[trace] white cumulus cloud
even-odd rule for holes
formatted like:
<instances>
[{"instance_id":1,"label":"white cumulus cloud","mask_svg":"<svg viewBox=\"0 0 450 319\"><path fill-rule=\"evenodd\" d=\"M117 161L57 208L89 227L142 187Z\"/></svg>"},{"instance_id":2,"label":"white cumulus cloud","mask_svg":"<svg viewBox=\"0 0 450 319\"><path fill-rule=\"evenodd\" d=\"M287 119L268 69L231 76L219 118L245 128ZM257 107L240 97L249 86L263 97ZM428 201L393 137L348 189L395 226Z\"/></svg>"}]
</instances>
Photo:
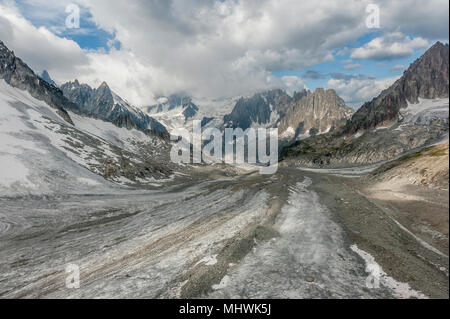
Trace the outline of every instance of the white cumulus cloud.
<instances>
[{"instance_id":1,"label":"white cumulus cloud","mask_svg":"<svg viewBox=\"0 0 450 319\"><path fill-rule=\"evenodd\" d=\"M362 59L385 60L406 57L411 55L415 49L422 49L428 47L429 45L428 41L420 37L413 38L406 36L399 32L395 32L393 33L389 33L376 38L359 48L354 49L351 53L350 57L353 59Z\"/></svg>"},{"instance_id":2,"label":"white cumulus cloud","mask_svg":"<svg viewBox=\"0 0 450 319\"><path fill-rule=\"evenodd\" d=\"M356 77L356 76L349 79L330 79L327 84L327 87L333 89L343 98L347 105L357 108L361 106L365 102L370 100L378 95L383 90L387 88L395 82L399 78L397 77L387 78L378 80L370 77Z\"/></svg>"},{"instance_id":3,"label":"white cumulus cloud","mask_svg":"<svg viewBox=\"0 0 450 319\"><path fill-rule=\"evenodd\" d=\"M281 79L287 92L292 95L294 92L298 92L302 90L307 88L303 81L300 77L294 76L282 76Z\"/></svg>"},{"instance_id":4,"label":"white cumulus cloud","mask_svg":"<svg viewBox=\"0 0 450 319\"><path fill-rule=\"evenodd\" d=\"M448 0L431 0L424 8L424 4L411 5L406 1L340 0L299 1L295 0L179 0L154 1L72 0L88 13L90 23L112 35L111 43L121 43L117 47L96 51L81 49L77 43L61 36L65 30L60 25L66 16L63 7L69 1L31 0L0 0L0 38L38 72L46 68L58 83L76 78L93 86L105 81L119 94L134 104L141 105L152 103L154 96L171 94L181 91L200 97L230 97L277 86L302 86L300 79L274 77L273 71L304 70L319 63L333 60L339 49L346 48L341 53L351 53L351 59L382 59L405 56L417 48L424 48L432 39L448 37ZM382 35L360 48L350 50L347 46L368 32L365 22L367 5L374 2L380 6ZM354 69L360 63L354 63L343 68ZM79 33L91 32L80 27Z\"/></svg>"}]
</instances>

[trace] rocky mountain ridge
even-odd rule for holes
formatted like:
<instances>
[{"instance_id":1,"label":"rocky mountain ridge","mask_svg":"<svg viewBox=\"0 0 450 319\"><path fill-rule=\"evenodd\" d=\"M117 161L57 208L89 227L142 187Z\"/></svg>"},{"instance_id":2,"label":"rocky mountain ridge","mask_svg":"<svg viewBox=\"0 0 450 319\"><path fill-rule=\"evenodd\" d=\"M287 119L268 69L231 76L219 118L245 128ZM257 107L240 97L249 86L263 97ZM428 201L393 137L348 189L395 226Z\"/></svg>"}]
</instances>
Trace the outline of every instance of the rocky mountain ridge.
<instances>
[{"instance_id":1,"label":"rocky mountain ridge","mask_svg":"<svg viewBox=\"0 0 450 319\"><path fill-rule=\"evenodd\" d=\"M335 90L319 88L313 92L306 90L302 91L298 97L293 99L287 108L285 116L281 120L278 127L281 134L290 133L296 136L302 134L315 135L319 133L323 133L333 131L345 123L354 113L353 109L345 105L344 100L338 96Z\"/></svg>"},{"instance_id":2,"label":"rocky mountain ridge","mask_svg":"<svg viewBox=\"0 0 450 319\"><path fill-rule=\"evenodd\" d=\"M97 89L93 89L87 85L81 84L77 81L65 83L59 89L54 83L47 71L42 72L42 77L37 75L30 67L19 58L15 56L14 52L8 49L4 43L0 40L0 79L4 79L6 83L16 88L27 91L32 97L45 102L50 106L56 109L58 114L68 123L74 124L68 112L69 111L81 115L95 118L110 122L119 127L124 127L128 129L135 128L145 133L159 135L157 136L168 137L167 129L159 122L130 105L113 92L110 89L105 82Z\"/></svg>"},{"instance_id":3,"label":"rocky mountain ridge","mask_svg":"<svg viewBox=\"0 0 450 319\"><path fill-rule=\"evenodd\" d=\"M408 102L414 104L419 102L419 98L428 99L440 98L449 96L449 45L437 42L430 48L405 71L402 77L391 86L371 101L364 104L354 115L351 121L348 122L343 130L343 134L351 134L358 131L377 127L379 125L383 125L391 121L396 121L400 110L407 107Z\"/></svg>"},{"instance_id":4,"label":"rocky mountain ridge","mask_svg":"<svg viewBox=\"0 0 450 319\"><path fill-rule=\"evenodd\" d=\"M271 127L275 126L284 115L289 104L294 99L283 90L279 89L275 89L264 92L257 93L248 98L240 98L236 103L231 113L223 117L224 127L231 128L241 128L245 130L253 126L267 126Z\"/></svg>"},{"instance_id":5,"label":"rocky mountain ridge","mask_svg":"<svg viewBox=\"0 0 450 319\"><path fill-rule=\"evenodd\" d=\"M284 148L280 154L286 165L314 167L338 167L371 164L392 159L402 155L406 152L444 140L448 137L449 127L448 86L449 46L437 42L418 59L412 64L399 80L371 101L364 104L342 128L329 133L294 142Z\"/></svg>"},{"instance_id":6,"label":"rocky mountain ridge","mask_svg":"<svg viewBox=\"0 0 450 319\"><path fill-rule=\"evenodd\" d=\"M75 112L110 122L119 127L124 127L128 129L134 128L144 132L148 132L160 135L167 135L167 129L160 123L140 110L132 106L112 91L105 81L97 88L92 88L86 84L80 84L78 80L65 83L60 87L65 96L77 106Z\"/></svg>"},{"instance_id":7,"label":"rocky mountain ridge","mask_svg":"<svg viewBox=\"0 0 450 319\"><path fill-rule=\"evenodd\" d=\"M66 110L77 108L77 106L66 98L61 90L53 85L50 84L34 73L34 71L25 63L19 58L15 56L14 52L8 49L4 43L0 40L0 78L13 87L23 90L26 90L33 97L44 101L51 107L56 109L58 114L68 123L73 124L72 120Z\"/></svg>"},{"instance_id":8,"label":"rocky mountain ridge","mask_svg":"<svg viewBox=\"0 0 450 319\"><path fill-rule=\"evenodd\" d=\"M354 112L350 107L346 106L342 98L340 98L334 90L328 90L319 88L312 92L306 89L295 93L291 96L281 89L277 89L259 93L247 98L242 98L237 101L234 108L230 114L224 116L224 127L228 127L235 128L239 127L245 130L250 127L278 127L280 138L288 140L332 131L346 122Z\"/></svg>"}]
</instances>

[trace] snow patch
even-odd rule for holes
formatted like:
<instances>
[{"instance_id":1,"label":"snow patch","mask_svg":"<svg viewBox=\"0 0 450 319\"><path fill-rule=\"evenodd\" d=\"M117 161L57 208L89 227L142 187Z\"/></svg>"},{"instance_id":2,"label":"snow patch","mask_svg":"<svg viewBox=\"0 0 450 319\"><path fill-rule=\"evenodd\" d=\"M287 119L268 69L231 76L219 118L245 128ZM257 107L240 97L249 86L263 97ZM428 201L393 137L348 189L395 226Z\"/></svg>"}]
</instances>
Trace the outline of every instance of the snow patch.
<instances>
[{"instance_id":1,"label":"snow patch","mask_svg":"<svg viewBox=\"0 0 450 319\"><path fill-rule=\"evenodd\" d=\"M9 155L0 155L0 186L9 187L15 183L19 183L25 186L30 187L35 186L28 180L29 170L24 165L13 156Z\"/></svg>"},{"instance_id":2,"label":"snow patch","mask_svg":"<svg viewBox=\"0 0 450 319\"><path fill-rule=\"evenodd\" d=\"M366 272L370 275L379 277L379 283L384 286L391 289L398 298L407 299L411 298L424 299L429 299L424 294L411 288L408 283L402 283L395 280L394 278L390 277L383 271L381 266L376 262L374 257L370 254L358 248L359 247L355 244L349 248L356 253L365 261L366 265Z\"/></svg>"},{"instance_id":3,"label":"snow patch","mask_svg":"<svg viewBox=\"0 0 450 319\"><path fill-rule=\"evenodd\" d=\"M295 135L295 131L292 127L288 127L280 136L280 138L290 138L294 136Z\"/></svg>"},{"instance_id":4,"label":"snow patch","mask_svg":"<svg viewBox=\"0 0 450 319\"><path fill-rule=\"evenodd\" d=\"M412 104L408 102L407 108L400 110L400 114L404 119L402 125L408 124L423 125L429 125L433 119L448 119L449 115L449 98L437 99L423 99L419 98L419 103Z\"/></svg>"},{"instance_id":5,"label":"snow patch","mask_svg":"<svg viewBox=\"0 0 450 319\"><path fill-rule=\"evenodd\" d=\"M79 177L78 179L77 177L77 181L83 184L90 185L99 185L100 183L92 179L88 178Z\"/></svg>"},{"instance_id":6,"label":"snow patch","mask_svg":"<svg viewBox=\"0 0 450 319\"><path fill-rule=\"evenodd\" d=\"M212 284L212 289L214 290L218 290L222 289L226 287L230 281L230 277L227 275L225 275L222 279L219 284L213 285Z\"/></svg>"},{"instance_id":7,"label":"snow patch","mask_svg":"<svg viewBox=\"0 0 450 319\"><path fill-rule=\"evenodd\" d=\"M217 254L211 256L207 256L203 258L198 262L195 264L197 265L201 263L203 263L208 266L211 266L216 264L217 262Z\"/></svg>"}]
</instances>

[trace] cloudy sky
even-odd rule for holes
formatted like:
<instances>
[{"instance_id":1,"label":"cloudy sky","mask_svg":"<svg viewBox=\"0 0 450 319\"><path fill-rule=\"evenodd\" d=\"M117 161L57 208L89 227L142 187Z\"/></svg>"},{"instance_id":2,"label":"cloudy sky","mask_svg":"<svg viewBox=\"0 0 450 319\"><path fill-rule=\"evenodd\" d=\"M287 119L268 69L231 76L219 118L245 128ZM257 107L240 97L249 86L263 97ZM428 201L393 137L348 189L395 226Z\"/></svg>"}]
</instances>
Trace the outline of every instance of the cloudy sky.
<instances>
[{"instance_id":1,"label":"cloudy sky","mask_svg":"<svg viewBox=\"0 0 450 319\"><path fill-rule=\"evenodd\" d=\"M57 83L78 79L95 87L106 81L113 90L135 105L149 105L158 96L181 92L204 98L218 98L242 95L273 87L284 87L290 92L306 87L312 89L323 87L335 89L349 105L356 107L376 95L401 75L404 69L436 41L449 42L449 0L378 0L322 0L312 1L290 0L162 0L133 1L92 0L0 0L0 39L37 72L46 69ZM80 21L78 29L73 22L74 4L80 9ZM377 7L379 11L379 27L375 24Z\"/></svg>"}]
</instances>

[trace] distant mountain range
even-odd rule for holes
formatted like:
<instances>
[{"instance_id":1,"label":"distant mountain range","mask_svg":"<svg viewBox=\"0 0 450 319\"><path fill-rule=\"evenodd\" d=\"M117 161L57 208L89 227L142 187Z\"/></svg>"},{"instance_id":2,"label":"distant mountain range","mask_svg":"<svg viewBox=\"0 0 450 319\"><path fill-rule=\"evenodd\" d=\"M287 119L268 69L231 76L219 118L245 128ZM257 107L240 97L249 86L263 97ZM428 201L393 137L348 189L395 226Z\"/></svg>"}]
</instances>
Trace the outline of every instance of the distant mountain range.
<instances>
[{"instance_id":1,"label":"distant mountain range","mask_svg":"<svg viewBox=\"0 0 450 319\"><path fill-rule=\"evenodd\" d=\"M202 120L202 125L213 125L223 128L277 127L283 145L287 144L281 154L283 159L301 166L345 166L372 163L391 159L411 150L443 139L448 138L449 51L448 45L437 42L421 57L415 61L393 85L355 112L347 106L334 90L317 89L313 92L306 90L290 95L281 89L275 89L224 102L203 101L199 104L191 97L182 94L159 98L156 104L142 108L136 108L113 92L104 81L97 89L76 80L57 87L46 70L39 77L19 58L0 41L0 78L13 87L25 90L35 98L47 102L68 124L73 124L70 113L110 122L119 128L136 129L150 135L168 138L168 129L183 126L189 129L193 119Z\"/></svg>"},{"instance_id":2,"label":"distant mountain range","mask_svg":"<svg viewBox=\"0 0 450 319\"><path fill-rule=\"evenodd\" d=\"M58 87L45 69L39 77L23 62L18 58L1 43L2 57L2 76L8 84L26 90L36 98L44 100L59 111L68 122L72 123L68 111L81 115L103 120L128 129L134 128L147 133L168 137L167 128L178 125L189 125L190 120L197 119L201 120L203 126L213 122L223 128L228 127L239 127L245 130L250 127L275 127L279 126L281 137L289 140L301 136L327 132L342 124L352 114L352 110L346 106L343 100L332 90L319 89L314 92L304 91L296 93L292 96L288 95L284 90L278 89L258 93L246 98L239 98L230 112L222 118L221 114L205 116L189 96L175 94L167 97L160 97L158 103L141 109L134 107L111 90L105 81L96 89L86 84L82 84L77 80L65 83ZM153 115L164 120L164 125L154 118ZM207 102L203 107L210 107Z\"/></svg>"},{"instance_id":3,"label":"distant mountain range","mask_svg":"<svg viewBox=\"0 0 450 319\"><path fill-rule=\"evenodd\" d=\"M346 106L344 101L340 98L334 90L317 89L313 92L306 90L289 95L283 89L273 89L237 99L228 114L221 115L221 113L204 115L204 111L212 106L207 103L198 106L193 102L191 97L179 95L174 95L159 98L159 103L145 108L148 114L163 122L169 127L182 126L190 130L191 120L201 120L202 126L214 125L221 129L228 128L240 128L245 130L251 127L279 128L280 138L287 141L298 138L303 138L313 135L325 133L343 125L351 117L354 112L351 108Z\"/></svg>"},{"instance_id":4,"label":"distant mountain range","mask_svg":"<svg viewBox=\"0 0 450 319\"><path fill-rule=\"evenodd\" d=\"M96 90L85 84L81 84L76 80L73 82L69 82L62 85L61 89L64 95L77 106L76 109L70 108L75 112L90 116L110 122L120 127L124 127L130 129L135 128L144 132L150 132L154 134L167 134L166 128L160 123L140 110L132 106L113 92L104 81Z\"/></svg>"},{"instance_id":5,"label":"distant mountain range","mask_svg":"<svg viewBox=\"0 0 450 319\"><path fill-rule=\"evenodd\" d=\"M349 107L346 106L344 101L338 96L334 90L327 90L318 88L313 92L306 90L294 93L292 97L283 90L279 89L258 93L248 98L242 98L238 100L232 112L224 117L224 126L234 128L238 127L245 129L252 127L278 127L279 131L280 137L284 139L292 139L329 132L342 125L351 117L354 111Z\"/></svg>"},{"instance_id":6,"label":"distant mountain range","mask_svg":"<svg viewBox=\"0 0 450 319\"><path fill-rule=\"evenodd\" d=\"M141 111L133 107L110 90L105 82L96 89L80 84L76 81L57 87L46 72L39 76L0 41L0 140L1 148L0 195L14 196L48 194L70 192L95 192L110 186L112 182L150 187L160 180L170 179L178 166L170 162L169 156L171 145L166 128L155 120Z\"/></svg>"},{"instance_id":7,"label":"distant mountain range","mask_svg":"<svg viewBox=\"0 0 450 319\"><path fill-rule=\"evenodd\" d=\"M364 104L341 128L329 133L294 142L284 148L281 155L285 162L299 166L346 166L360 164L374 163L394 158L413 149L448 139L449 123L448 115L449 79L449 46L438 42L429 49L406 70L401 78L371 101Z\"/></svg>"},{"instance_id":8,"label":"distant mountain range","mask_svg":"<svg viewBox=\"0 0 450 319\"><path fill-rule=\"evenodd\" d=\"M134 128L150 134L155 134L168 137L167 129L156 120L145 114L141 111L133 107L110 90L105 82L98 89L93 89L85 84L81 85L77 80L64 84L59 89L54 83L47 71L42 72L42 77L35 74L33 70L29 67L0 41L0 78L4 79L8 84L12 86L28 92L34 97L44 101L57 110L60 115L69 123L73 123L67 111L71 111L77 114L96 118L110 122L119 127Z\"/></svg>"},{"instance_id":9,"label":"distant mountain range","mask_svg":"<svg viewBox=\"0 0 450 319\"><path fill-rule=\"evenodd\" d=\"M174 94L167 97L159 97L159 103L146 107L146 111L150 114L157 113L162 113L169 112L176 109L181 110L182 113L185 119L186 120L195 116L199 110L198 106L193 103L191 98L187 96L182 96Z\"/></svg>"}]
</instances>

